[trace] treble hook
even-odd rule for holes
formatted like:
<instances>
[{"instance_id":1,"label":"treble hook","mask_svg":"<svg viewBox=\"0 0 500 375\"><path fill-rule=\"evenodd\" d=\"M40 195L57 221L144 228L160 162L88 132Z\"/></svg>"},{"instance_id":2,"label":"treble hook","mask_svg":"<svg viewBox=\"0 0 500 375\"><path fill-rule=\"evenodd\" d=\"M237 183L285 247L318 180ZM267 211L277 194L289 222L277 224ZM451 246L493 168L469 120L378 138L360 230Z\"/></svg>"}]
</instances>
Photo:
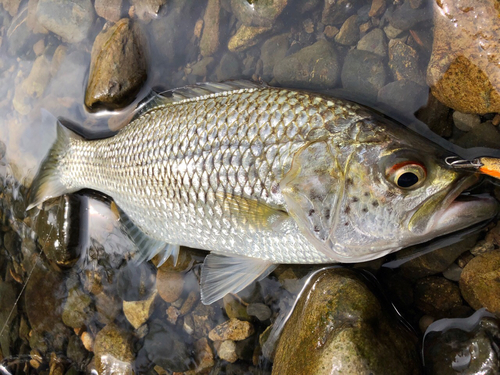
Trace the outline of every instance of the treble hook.
<instances>
[{"instance_id":1,"label":"treble hook","mask_svg":"<svg viewBox=\"0 0 500 375\"><path fill-rule=\"evenodd\" d=\"M459 169L476 169L476 170L482 167L484 163L481 163L480 159L476 158L471 161L467 160L461 159L457 156L450 156L445 158L445 162L448 166Z\"/></svg>"}]
</instances>

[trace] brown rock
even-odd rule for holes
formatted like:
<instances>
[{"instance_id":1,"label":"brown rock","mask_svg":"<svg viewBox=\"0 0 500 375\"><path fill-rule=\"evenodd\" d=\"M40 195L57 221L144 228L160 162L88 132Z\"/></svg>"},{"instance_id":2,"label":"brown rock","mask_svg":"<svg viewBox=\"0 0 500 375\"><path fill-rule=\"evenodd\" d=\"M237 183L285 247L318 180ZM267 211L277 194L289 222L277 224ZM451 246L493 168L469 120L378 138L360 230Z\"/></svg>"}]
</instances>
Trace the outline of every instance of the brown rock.
<instances>
[{"instance_id":1,"label":"brown rock","mask_svg":"<svg viewBox=\"0 0 500 375\"><path fill-rule=\"evenodd\" d=\"M194 346L195 350L195 359L197 366L195 372L201 372L206 369L213 367L215 363L214 361L214 357L212 349L209 344L207 338L201 338L195 342Z\"/></svg>"},{"instance_id":2,"label":"brown rock","mask_svg":"<svg viewBox=\"0 0 500 375\"><path fill-rule=\"evenodd\" d=\"M220 43L220 24L220 15L221 11L220 0L209 0L207 6L203 20L204 24L203 33L200 42L200 52L203 57L211 56L218 50Z\"/></svg>"},{"instance_id":3,"label":"brown rock","mask_svg":"<svg viewBox=\"0 0 500 375\"><path fill-rule=\"evenodd\" d=\"M243 25L238 29L236 33L229 41L228 45L228 49L233 52L240 52L245 50L255 45L259 42L260 36L272 29L269 27L257 27L247 26Z\"/></svg>"},{"instance_id":4,"label":"brown rock","mask_svg":"<svg viewBox=\"0 0 500 375\"><path fill-rule=\"evenodd\" d=\"M131 0L131 2L135 8L135 14L139 19L143 21L148 22L156 18L161 6L163 6L166 2L166 0Z\"/></svg>"},{"instance_id":5,"label":"brown rock","mask_svg":"<svg viewBox=\"0 0 500 375\"><path fill-rule=\"evenodd\" d=\"M288 0L270 0L248 1L232 0L231 3L232 10L235 16L246 26L263 27L272 27L276 18L280 15L283 10L288 4Z\"/></svg>"},{"instance_id":6,"label":"brown rock","mask_svg":"<svg viewBox=\"0 0 500 375\"><path fill-rule=\"evenodd\" d=\"M323 9L321 22L326 25L339 25L355 12L357 8L358 4L363 2L359 0L343 0L333 1L329 0L324 2L325 4Z\"/></svg>"},{"instance_id":7,"label":"brown rock","mask_svg":"<svg viewBox=\"0 0 500 375\"><path fill-rule=\"evenodd\" d=\"M92 49L90 73L85 98L85 105L90 109L106 108L111 110L123 107L131 103L147 78L147 57L144 49L145 41L139 27L128 19L122 19L113 26L104 28L96 38Z\"/></svg>"},{"instance_id":8,"label":"brown rock","mask_svg":"<svg viewBox=\"0 0 500 375\"><path fill-rule=\"evenodd\" d=\"M230 340L225 340L220 343L220 345L217 350L217 353L219 357L220 358L231 363L234 363L238 358L237 354L236 353L236 344L234 341Z\"/></svg>"},{"instance_id":9,"label":"brown rock","mask_svg":"<svg viewBox=\"0 0 500 375\"><path fill-rule=\"evenodd\" d=\"M123 311L125 316L132 326L136 329L140 327L148 320L151 315L153 311L153 303L157 293L151 293L150 297L144 300L138 301L123 301Z\"/></svg>"},{"instance_id":10,"label":"brown rock","mask_svg":"<svg viewBox=\"0 0 500 375\"><path fill-rule=\"evenodd\" d=\"M157 280L156 280L158 292L161 298L165 301L171 303L177 300L181 295L184 288L184 276L182 273L168 270L164 268L159 268L157 274Z\"/></svg>"},{"instance_id":11,"label":"brown rock","mask_svg":"<svg viewBox=\"0 0 500 375\"><path fill-rule=\"evenodd\" d=\"M433 2L434 14L434 40L433 49L427 72L427 81L434 95L446 105L461 112L481 114L500 111L500 67L497 63L500 59L500 25L498 21L500 8L496 0L469 0L457 2L452 0L437 0Z\"/></svg>"},{"instance_id":12,"label":"brown rock","mask_svg":"<svg viewBox=\"0 0 500 375\"><path fill-rule=\"evenodd\" d=\"M389 43L389 66L396 80L404 80L404 79L412 81L425 86L425 81L419 67L418 60L418 54L412 47L398 40L391 40Z\"/></svg>"},{"instance_id":13,"label":"brown rock","mask_svg":"<svg viewBox=\"0 0 500 375\"><path fill-rule=\"evenodd\" d=\"M443 313L457 307L462 305L462 301L459 289L454 283L442 277L436 276L431 276L417 281L414 292L415 303L418 308L425 313L434 316L438 316Z\"/></svg>"},{"instance_id":14,"label":"brown rock","mask_svg":"<svg viewBox=\"0 0 500 375\"><path fill-rule=\"evenodd\" d=\"M221 324L220 324L210 331L209 337L212 341L219 340L229 340L238 341L246 339L254 333L254 329L251 323L246 321L242 321L233 318Z\"/></svg>"},{"instance_id":15,"label":"brown rock","mask_svg":"<svg viewBox=\"0 0 500 375\"><path fill-rule=\"evenodd\" d=\"M108 373L113 370L121 374L132 374L132 369L131 362L135 359L132 337L129 333L113 324L107 324L96 336L94 346L94 350L96 361L96 367L99 373Z\"/></svg>"},{"instance_id":16,"label":"brown rock","mask_svg":"<svg viewBox=\"0 0 500 375\"><path fill-rule=\"evenodd\" d=\"M459 283L463 298L476 310L485 307L492 313L500 316L500 250L495 250L478 256L472 259L463 269Z\"/></svg>"},{"instance_id":17,"label":"brown rock","mask_svg":"<svg viewBox=\"0 0 500 375\"><path fill-rule=\"evenodd\" d=\"M38 0L29 0L28 5L28 14L26 19L26 23L29 29L33 31L34 34L47 34L48 30L39 23L37 18L36 16L36 12L38 4Z\"/></svg>"},{"instance_id":18,"label":"brown rock","mask_svg":"<svg viewBox=\"0 0 500 375\"><path fill-rule=\"evenodd\" d=\"M372 0L371 9L370 7L369 16L372 17L376 17L381 16L384 12L386 8L386 0Z\"/></svg>"},{"instance_id":19,"label":"brown rock","mask_svg":"<svg viewBox=\"0 0 500 375\"><path fill-rule=\"evenodd\" d=\"M4 9L12 16L14 16L17 14L21 0L2 0L1 3L2 4Z\"/></svg>"},{"instance_id":20,"label":"brown rock","mask_svg":"<svg viewBox=\"0 0 500 375\"><path fill-rule=\"evenodd\" d=\"M122 13L122 4L123 0L95 0L95 8L97 15L107 20L107 21L116 22L120 20Z\"/></svg>"},{"instance_id":21,"label":"brown rock","mask_svg":"<svg viewBox=\"0 0 500 375\"><path fill-rule=\"evenodd\" d=\"M357 24L357 20L358 16L357 15L353 15L346 20L341 27L339 33L335 37L335 41L340 44L348 46L356 43L359 39L359 28Z\"/></svg>"},{"instance_id":22,"label":"brown rock","mask_svg":"<svg viewBox=\"0 0 500 375\"><path fill-rule=\"evenodd\" d=\"M324 33L326 37L332 39L339 33L339 29L338 28L334 26L329 25L325 27Z\"/></svg>"}]
</instances>

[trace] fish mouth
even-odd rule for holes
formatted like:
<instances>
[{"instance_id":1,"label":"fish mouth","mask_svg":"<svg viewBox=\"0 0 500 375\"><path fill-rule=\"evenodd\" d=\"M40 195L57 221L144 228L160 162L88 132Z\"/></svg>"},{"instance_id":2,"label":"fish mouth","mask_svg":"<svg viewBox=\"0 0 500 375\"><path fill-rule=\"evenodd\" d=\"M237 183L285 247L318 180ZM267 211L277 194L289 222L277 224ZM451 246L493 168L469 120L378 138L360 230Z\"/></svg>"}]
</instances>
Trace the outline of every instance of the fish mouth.
<instances>
[{"instance_id":1,"label":"fish mouth","mask_svg":"<svg viewBox=\"0 0 500 375\"><path fill-rule=\"evenodd\" d=\"M499 205L495 198L486 194L479 194L475 195L464 192L479 181L479 177L476 173L460 179L453 187L446 191L433 197L414 213L409 222L409 228L412 232L421 234L426 237L430 238L454 232L492 218L499 213Z\"/></svg>"}]
</instances>

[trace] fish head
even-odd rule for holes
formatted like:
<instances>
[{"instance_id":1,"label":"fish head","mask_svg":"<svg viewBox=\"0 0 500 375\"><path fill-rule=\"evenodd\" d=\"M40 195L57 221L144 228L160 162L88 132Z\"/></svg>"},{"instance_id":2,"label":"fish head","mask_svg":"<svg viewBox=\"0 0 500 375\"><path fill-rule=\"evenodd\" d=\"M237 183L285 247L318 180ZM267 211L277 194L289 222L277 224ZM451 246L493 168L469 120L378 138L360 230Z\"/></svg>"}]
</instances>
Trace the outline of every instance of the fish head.
<instances>
[{"instance_id":1,"label":"fish head","mask_svg":"<svg viewBox=\"0 0 500 375\"><path fill-rule=\"evenodd\" d=\"M315 142L307 146L296 155L292 167L281 185L289 213L296 221L302 232L317 249L338 262L359 262L375 259L402 248L427 241L439 236L454 232L491 218L498 213L498 203L494 198L487 196L461 195L479 180L478 174L451 168L443 161L450 153L411 131L380 123L375 127L359 129L357 135L341 141L334 139Z\"/></svg>"}]
</instances>

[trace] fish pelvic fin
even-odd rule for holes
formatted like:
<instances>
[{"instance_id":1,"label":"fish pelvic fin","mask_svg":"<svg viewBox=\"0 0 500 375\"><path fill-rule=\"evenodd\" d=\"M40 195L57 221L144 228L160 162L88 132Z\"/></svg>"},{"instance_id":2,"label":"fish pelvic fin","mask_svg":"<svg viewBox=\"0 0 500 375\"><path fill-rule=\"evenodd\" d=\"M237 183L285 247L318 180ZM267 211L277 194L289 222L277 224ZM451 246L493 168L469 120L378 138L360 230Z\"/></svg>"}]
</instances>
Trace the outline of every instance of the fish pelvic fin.
<instances>
[{"instance_id":1,"label":"fish pelvic fin","mask_svg":"<svg viewBox=\"0 0 500 375\"><path fill-rule=\"evenodd\" d=\"M278 265L265 260L241 256L228 256L213 254L209 254L205 259L201 274L201 300L203 304L208 305L222 298L229 293L236 293L242 290L256 280L261 280L272 272Z\"/></svg>"},{"instance_id":2,"label":"fish pelvic fin","mask_svg":"<svg viewBox=\"0 0 500 375\"><path fill-rule=\"evenodd\" d=\"M57 128L57 136L55 141L41 164L37 173L31 185L28 197L28 202L27 211L49 199L78 190L79 189L68 189L61 181L59 166L61 160L66 154L69 148L72 139L82 140L80 136L63 126L55 117L46 110L42 109L42 123L56 124Z\"/></svg>"}]
</instances>

